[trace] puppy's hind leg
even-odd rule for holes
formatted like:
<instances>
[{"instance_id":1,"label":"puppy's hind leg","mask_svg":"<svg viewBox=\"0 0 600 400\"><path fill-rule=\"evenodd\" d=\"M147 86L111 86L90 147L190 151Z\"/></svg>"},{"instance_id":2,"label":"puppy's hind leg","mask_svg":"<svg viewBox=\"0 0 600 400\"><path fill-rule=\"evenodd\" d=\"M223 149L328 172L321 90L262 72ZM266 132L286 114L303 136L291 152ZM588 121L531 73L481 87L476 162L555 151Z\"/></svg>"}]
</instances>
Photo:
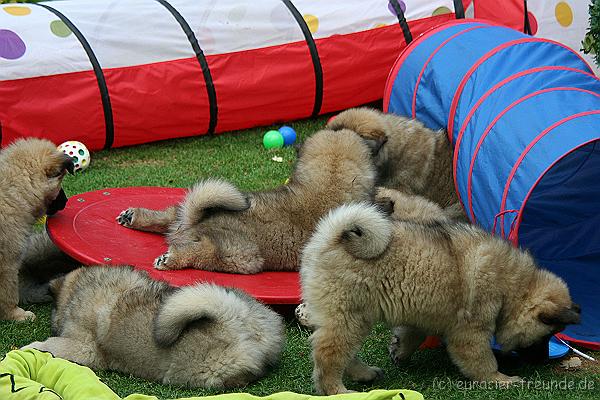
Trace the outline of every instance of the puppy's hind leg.
<instances>
[{"instance_id":1,"label":"puppy's hind leg","mask_svg":"<svg viewBox=\"0 0 600 400\"><path fill-rule=\"evenodd\" d=\"M447 336L447 350L451 358L465 376L476 381L495 381L504 385L508 385L522 381L521 377L515 376L508 376L499 372L497 362L490 346L491 337L491 333L481 329L466 326L456 327L456 330Z\"/></svg>"},{"instance_id":2,"label":"puppy's hind leg","mask_svg":"<svg viewBox=\"0 0 600 400\"><path fill-rule=\"evenodd\" d=\"M93 345L74 339L63 337L51 337L42 342L34 342L20 349L28 349L32 348L40 351L49 352L56 357L62 358L83 365L87 366L93 369L106 369L105 363L101 358L96 349Z\"/></svg>"},{"instance_id":3,"label":"puppy's hind leg","mask_svg":"<svg viewBox=\"0 0 600 400\"><path fill-rule=\"evenodd\" d=\"M418 329L408 326L399 326L392 329L392 337L388 348L390 357L394 363L398 366L405 364L425 339L426 335Z\"/></svg>"},{"instance_id":4,"label":"puppy's hind leg","mask_svg":"<svg viewBox=\"0 0 600 400\"><path fill-rule=\"evenodd\" d=\"M177 215L177 207L170 207L164 210L154 210L143 208L129 208L121 212L116 218L117 222L121 225L129 228L144 231L158 233L166 233L171 225L175 222Z\"/></svg>"},{"instance_id":5,"label":"puppy's hind leg","mask_svg":"<svg viewBox=\"0 0 600 400\"><path fill-rule=\"evenodd\" d=\"M261 256L258 247L252 243L240 239L237 243L229 245L223 241L217 245L210 237L204 236L197 242L192 242L184 245L170 246L168 252L158 257L154 263L155 268L161 270L170 270L188 268L193 268L211 271L215 271L231 273L250 274L261 272L263 268L264 260Z\"/></svg>"},{"instance_id":6,"label":"puppy's hind leg","mask_svg":"<svg viewBox=\"0 0 600 400\"><path fill-rule=\"evenodd\" d=\"M313 364L313 379L317 393L329 395L348 392L342 381L342 377L345 371L352 378L357 378L361 380L373 380L381 374L380 370L369 367L356 359L355 356L363 341L370 331L371 325L366 323L362 324L356 322L349 324L342 322L329 321L326 325L319 327L311 336Z\"/></svg>"}]
</instances>

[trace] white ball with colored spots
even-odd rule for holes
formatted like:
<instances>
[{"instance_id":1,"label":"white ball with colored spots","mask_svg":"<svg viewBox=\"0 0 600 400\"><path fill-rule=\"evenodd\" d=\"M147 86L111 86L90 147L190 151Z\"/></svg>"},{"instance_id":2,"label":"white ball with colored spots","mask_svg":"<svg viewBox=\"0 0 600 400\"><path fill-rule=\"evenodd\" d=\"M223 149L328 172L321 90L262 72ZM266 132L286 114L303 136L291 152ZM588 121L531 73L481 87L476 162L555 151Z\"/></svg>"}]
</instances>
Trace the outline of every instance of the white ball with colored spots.
<instances>
[{"instance_id":1,"label":"white ball with colored spots","mask_svg":"<svg viewBox=\"0 0 600 400\"><path fill-rule=\"evenodd\" d=\"M58 146L59 150L73 158L74 164L75 166L74 171L81 171L86 169L90 165L91 161L91 157L90 153L87 148L84 144L78 141L67 141Z\"/></svg>"}]
</instances>

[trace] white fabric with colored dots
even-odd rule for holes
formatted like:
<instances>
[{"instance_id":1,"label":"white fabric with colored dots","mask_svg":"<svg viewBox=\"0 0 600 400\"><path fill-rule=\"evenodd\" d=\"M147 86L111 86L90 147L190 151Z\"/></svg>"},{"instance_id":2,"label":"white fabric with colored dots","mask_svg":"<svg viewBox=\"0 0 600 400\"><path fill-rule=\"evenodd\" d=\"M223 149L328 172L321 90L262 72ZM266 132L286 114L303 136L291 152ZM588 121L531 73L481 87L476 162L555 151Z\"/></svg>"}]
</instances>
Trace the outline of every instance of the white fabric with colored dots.
<instances>
[{"instance_id":1,"label":"white fabric with colored dots","mask_svg":"<svg viewBox=\"0 0 600 400\"><path fill-rule=\"evenodd\" d=\"M193 51L179 24L162 4L156 1L140 0L108 0L104 1L68 0L47 3L62 13L79 29L92 48L102 68L117 68L161 62L193 57ZM305 40L292 15L281 0L170 0L170 4L179 11L192 29L206 56L256 49ZM90 70L90 62L78 40L57 16L42 7L28 4L4 4L0 8L0 81ZM315 39L357 32L397 23L395 13L387 0L355 0L335 1L294 0L294 4L307 23ZM528 6L532 27L536 36L553 39L579 50L588 27L588 7L592 0L528 0ZM439 13L454 12L453 0L398 0L408 21L429 17ZM513 18L516 25L522 23L523 15L517 12ZM522 8L523 0L506 0L516 2ZM498 0L475 0L475 2L494 2ZM593 66L592 57L583 55ZM484 16L493 20L493 16Z\"/></svg>"},{"instance_id":2,"label":"white fabric with colored dots","mask_svg":"<svg viewBox=\"0 0 600 400\"><path fill-rule=\"evenodd\" d=\"M599 70L592 57L583 53L582 48L582 43L589 28L589 7L593 0L528 0L526 4L532 34L537 37L554 40L566 45L574 50L579 52L597 74ZM498 22L524 32L525 10L525 0L474 0L467 11L467 15Z\"/></svg>"},{"instance_id":3,"label":"white fabric with colored dots","mask_svg":"<svg viewBox=\"0 0 600 400\"><path fill-rule=\"evenodd\" d=\"M157 1L141 0L106 0L102 1L66 0L44 3L66 16L82 34L90 46L103 69L118 68L184 59L195 56L189 42L179 24L166 8ZM304 36L293 16L281 0L168 0L170 4L181 14L195 35L206 56L244 51L304 41ZM0 5L0 81L91 70L91 66L86 54L76 37L55 14L39 6L28 4ZM398 22L395 12L387 0L356 0L334 1L294 0L293 3L305 20L315 39L364 31ZM454 13L453 0L398 0L408 21L429 17L442 13Z\"/></svg>"},{"instance_id":4,"label":"white fabric with colored dots","mask_svg":"<svg viewBox=\"0 0 600 400\"><path fill-rule=\"evenodd\" d=\"M589 27L589 7L591 0L530 0L527 2L531 23L536 25L535 36L555 40L564 44L577 51L581 50L583 41ZM581 52L582 55L595 70L598 75L598 69L592 57Z\"/></svg>"},{"instance_id":5,"label":"white fabric with colored dots","mask_svg":"<svg viewBox=\"0 0 600 400\"><path fill-rule=\"evenodd\" d=\"M71 34L58 18L41 7L17 4L0 5L0 80L9 80L42 75L51 75L69 72L88 70L92 68L86 53L75 36Z\"/></svg>"}]
</instances>

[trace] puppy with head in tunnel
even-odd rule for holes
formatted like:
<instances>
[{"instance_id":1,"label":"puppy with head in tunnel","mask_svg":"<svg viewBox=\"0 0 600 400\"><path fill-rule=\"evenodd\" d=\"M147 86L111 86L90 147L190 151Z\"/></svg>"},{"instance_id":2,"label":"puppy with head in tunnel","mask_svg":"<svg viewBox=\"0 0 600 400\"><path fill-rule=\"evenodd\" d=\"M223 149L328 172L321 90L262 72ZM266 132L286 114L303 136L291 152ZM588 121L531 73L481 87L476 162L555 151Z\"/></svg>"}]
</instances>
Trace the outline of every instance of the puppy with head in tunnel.
<instances>
[{"instance_id":1,"label":"puppy with head in tunnel","mask_svg":"<svg viewBox=\"0 0 600 400\"><path fill-rule=\"evenodd\" d=\"M314 363L313 377L317 391L328 395L347 391L342 381L343 374L354 380L370 381L381 374L381 370L364 364L355 356L375 322L382 321L393 327L399 342L395 355L398 361L407 360L427 335L439 335L445 339L450 357L464 375L474 380L499 382L503 384L519 381L520 377L508 376L500 372L490 344L493 335L504 351L537 349L551 335L580 320L580 309L571 299L567 285L557 276L537 266L530 254L472 225L440 221L422 222L394 220L375 206L363 202L340 206L322 218L302 253L301 272L302 293L311 323L317 328L311 337Z\"/></svg>"}]
</instances>

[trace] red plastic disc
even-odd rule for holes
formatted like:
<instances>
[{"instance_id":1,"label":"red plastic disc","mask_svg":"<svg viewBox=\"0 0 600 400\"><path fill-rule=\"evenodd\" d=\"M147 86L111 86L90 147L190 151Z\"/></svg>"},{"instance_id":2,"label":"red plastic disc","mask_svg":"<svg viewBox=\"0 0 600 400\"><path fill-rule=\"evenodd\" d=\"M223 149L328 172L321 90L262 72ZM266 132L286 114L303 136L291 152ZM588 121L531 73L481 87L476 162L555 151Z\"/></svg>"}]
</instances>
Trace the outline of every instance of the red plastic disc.
<instances>
[{"instance_id":1,"label":"red plastic disc","mask_svg":"<svg viewBox=\"0 0 600 400\"><path fill-rule=\"evenodd\" d=\"M186 193L186 189L151 187L132 187L100 190L77 195L70 198L64 210L47 219L47 230L54 243L67 254L86 265L106 264L115 265L131 265L139 269L146 270L154 279L163 280L175 286L191 285L197 282L211 282L224 286L240 288L263 302L270 304L298 304L301 299L298 272L265 272L253 275L246 275L211 272L194 269L187 269L172 271L158 271L153 268L153 260L167 250L167 245L162 235L138 231L123 227L117 223L115 218L123 210L129 207L142 207L154 209L162 209L180 202Z\"/></svg>"}]
</instances>

